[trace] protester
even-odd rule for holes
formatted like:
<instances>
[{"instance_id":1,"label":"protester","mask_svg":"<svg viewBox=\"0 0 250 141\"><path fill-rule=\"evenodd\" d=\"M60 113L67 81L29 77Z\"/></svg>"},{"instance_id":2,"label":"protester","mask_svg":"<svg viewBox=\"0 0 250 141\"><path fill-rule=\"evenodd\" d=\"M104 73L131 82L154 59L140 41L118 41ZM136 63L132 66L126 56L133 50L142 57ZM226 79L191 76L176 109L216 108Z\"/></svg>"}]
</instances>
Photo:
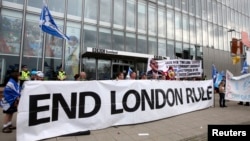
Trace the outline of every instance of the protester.
<instances>
[{"instance_id":1,"label":"protester","mask_svg":"<svg viewBox=\"0 0 250 141\"><path fill-rule=\"evenodd\" d=\"M131 72L130 75L130 80L136 80L137 75L136 72Z\"/></svg>"},{"instance_id":2,"label":"protester","mask_svg":"<svg viewBox=\"0 0 250 141\"><path fill-rule=\"evenodd\" d=\"M36 78L36 80L44 80L44 73L41 71L37 71Z\"/></svg>"},{"instance_id":3,"label":"protester","mask_svg":"<svg viewBox=\"0 0 250 141\"><path fill-rule=\"evenodd\" d=\"M221 81L219 85L219 103L220 107L227 107L225 104L225 81Z\"/></svg>"},{"instance_id":4,"label":"protester","mask_svg":"<svg viewBox=\"0 0 250 141\"><path fill-rule=\"evenodd\" d=\"M140 79L144 80L148 78L147 77L146 73L142 73Z\"/></svg>"},{"instance_id":5,"label":"protester","mask_svg":"<svg viewBox=\"0 0 250 141\"><path fill-rule=\"evenodd\" d=\"M124 76L123 72L118 72L116 75L116 80L124 80Z\"/></svg>"},{"instance_id":6,"label":"protester","mask_svg":"<svg viewBox=\"0 0 250 141\"><path fill-rule=\"evenodd\" d=\"M11 133L12 131L13 130L17 128L11 124L13 123L12 122L13 114L18 111L17 110L18 102L21 95L20 94L20 87L18 83L19 75L19 73L17 69L14 70L13 69L10 75L10 78L4 89L3 94L3 98L5 102L5 106L3 108L3 113L5 114L3 120L3 125L2 132L5 133Z\"/></svg>"},{"instance_id":7,"label":"protester","mask_svg":"<svg viewBox=\"0 0 250 141\"><path fill-rule=\"evenodd\" d=\"M82 71L81 73L80 71L80 81L86 81L87 79L87 74L86 73Z\"/></svg>"},{"instance_id":8,"label":"protester","mask_svg":"<svg viewBox=\"0 0 250 141\"><path fill-rule=\"evenodd\" d=\"M75 74L74 77L75 82L76 81L80 81L80 75L79 74Z\"/></svg>"}]
</instances>

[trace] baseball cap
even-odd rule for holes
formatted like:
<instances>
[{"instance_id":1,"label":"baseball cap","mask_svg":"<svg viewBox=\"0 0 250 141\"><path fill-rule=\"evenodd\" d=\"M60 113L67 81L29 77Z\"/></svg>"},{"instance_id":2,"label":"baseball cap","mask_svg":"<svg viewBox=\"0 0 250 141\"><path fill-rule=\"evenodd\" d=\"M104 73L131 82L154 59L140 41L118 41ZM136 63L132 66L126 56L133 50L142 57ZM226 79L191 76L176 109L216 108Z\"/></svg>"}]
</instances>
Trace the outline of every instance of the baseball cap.
<instances>
[{"instance_id":1,"label":"baseball cap","mask_svg":"<svg viewBox=\"0 0 250 141\"><path fill-rule=\"evenodd\" d=\"M43 78L44 77L44 73L41 71L37 71L37 75L38 77L42 77Z\"/></svg>"}]
</instances>

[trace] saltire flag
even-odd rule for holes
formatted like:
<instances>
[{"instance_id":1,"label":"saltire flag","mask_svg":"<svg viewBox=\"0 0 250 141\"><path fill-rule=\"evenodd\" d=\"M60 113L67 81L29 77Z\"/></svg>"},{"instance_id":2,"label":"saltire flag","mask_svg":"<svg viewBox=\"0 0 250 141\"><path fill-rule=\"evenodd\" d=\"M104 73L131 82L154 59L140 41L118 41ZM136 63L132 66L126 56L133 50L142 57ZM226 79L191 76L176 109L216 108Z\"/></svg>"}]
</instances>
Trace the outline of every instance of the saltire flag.
<instances>
[{"instance_id":1,"label":"saltire flag","mask_svg":"<svg viewBox=\"0 0 250 141\"><path fill-rule=\"evenodd\" d=\"M130 77L131 72L133 72L133 70L129 67L128 69L126 78L129 79Z\"/></svg>"},{"instance_id":2,"label":"saltire flag","mask_svg":"<svg viewBox=\"0 0 250 141\"><path fill-rule=\"evenodd\" d=\"M246 60L245 60L242 67L241 73L244 74L248 73L248 65Z\"/></svg>"},{"instance_id":3,"label":"saltire flag","mask_svg":"<svg viewBox=\"0 0 250 141\"><path fill-rule=\"evenodd\" d=\"M215 83L217 75L217 70L214 64L212 64L212 73L213 83Z\"/></svg>"},{"instance_id":4,"label":"saltire flag","mask_svg":"<svg viewBox=\"0 0 250 141\"><path fill-rule=\"evenodd\" d=\"M69 40L69 37L67 35L63 34L63 33L58 27L54 21L52 16L45 1L44 0L44 4L43 7L41 11L40 17L40 21L39 25L42 30L43 31L47 33L60 38L65 38L63 39Z\"/></svg>"}]
</instances>

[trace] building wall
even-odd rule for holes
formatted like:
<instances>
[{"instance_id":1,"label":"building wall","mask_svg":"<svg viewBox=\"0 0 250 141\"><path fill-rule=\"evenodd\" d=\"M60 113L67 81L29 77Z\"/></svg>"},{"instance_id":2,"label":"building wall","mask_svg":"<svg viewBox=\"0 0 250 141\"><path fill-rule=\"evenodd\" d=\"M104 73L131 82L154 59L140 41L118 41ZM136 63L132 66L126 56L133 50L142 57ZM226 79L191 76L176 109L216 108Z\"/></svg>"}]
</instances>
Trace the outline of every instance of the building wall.
<instances>
[{"instance_id":1,"label":"building wall","mask_svg":"<svg viewBox=\"0 0 250 141\"><path fill-rule=\"evenodd\" d=\"M70 0L57 0L47 1L50 11L60 29L69 36L75 36L77 39L77 52L80 57L87 47L104 48L132 52L144 53L170 57L171 59L178 58L192 59L195 56L203 60L204 72L206 76L211 76L211 65L214 64L219 71L223 71L230 70L234 75L240 74L241 64L232 65L230 53L230 41L232 37L240 38L241 31L249 32L250 12L249 8L250 4L249 0L142 0ZM28 0L0 0L1 16L0 36L1 48L0 53L1 71L1 79L0 83L2 83L8 69L13 66L21 68L22 63L28 65L29 69L35 69L45 71L47 79L54 79L53 75L60 66L64 67L68 74L70 79L73 79L73 75L79 71L84 70L92 74L91 78L104 79L97 74L105 73L104 68L111 65L112 60L97 60L93 58L87 58L83 59L79 58L74 61L68 60L69 56L68 52L71 43L53 36L43 33L38 26L40 13L42 6L42 1ZM141 65L137 69L145 70L145 65ZM231 29L235 29L233 32L227 32ZM183 53L189 52L189 55Z\"/></svg>"}]
</instances>

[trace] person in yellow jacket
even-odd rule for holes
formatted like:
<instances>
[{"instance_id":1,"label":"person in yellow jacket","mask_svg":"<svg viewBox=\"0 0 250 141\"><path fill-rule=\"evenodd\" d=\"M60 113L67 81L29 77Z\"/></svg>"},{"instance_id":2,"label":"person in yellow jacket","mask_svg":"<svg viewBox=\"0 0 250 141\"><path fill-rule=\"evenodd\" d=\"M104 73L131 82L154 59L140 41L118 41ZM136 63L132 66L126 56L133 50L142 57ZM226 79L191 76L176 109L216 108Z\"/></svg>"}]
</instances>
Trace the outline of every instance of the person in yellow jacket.
<instances>
[{"instance_id":1,"label":"person in yellow jacket","mask_svg":"<svg viewBox=\"0 0 250 141\"><path fill-rule=\"evenodd\" d=\"M22 68L22 70L21 70L19 78L20 82L20 86L22 89L23 84L25 81L30 80L30 76L31 74L28 69L27 65L23 65Z\"/></svg>"},{"instance_id":2,"label":"person in yellow jacket","mask_svg":"<svg viewBox=\"0 0 250 141\"><path fill-rule=\"evenodd\" d=\"M66 79L67 78L65 70L64 72L62 67L61 67L57 74L57 79L62 81Z\"/></svg>"}]
</instances>

